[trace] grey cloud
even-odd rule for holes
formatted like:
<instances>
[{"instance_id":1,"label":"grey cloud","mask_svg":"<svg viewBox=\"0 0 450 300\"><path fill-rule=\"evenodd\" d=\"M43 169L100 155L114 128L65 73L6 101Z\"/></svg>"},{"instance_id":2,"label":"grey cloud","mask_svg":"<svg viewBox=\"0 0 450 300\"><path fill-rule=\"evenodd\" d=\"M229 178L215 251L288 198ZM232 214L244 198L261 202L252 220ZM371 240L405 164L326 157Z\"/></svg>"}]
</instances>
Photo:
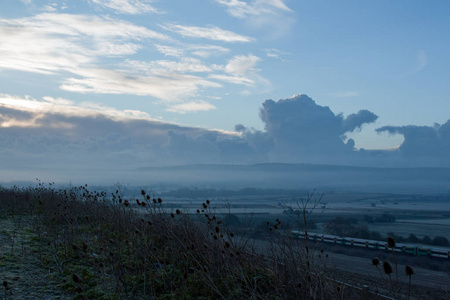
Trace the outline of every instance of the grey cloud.
<instances>
[{"instance_id":1,"label":"grey cloud","mask_svg":"<svg viewBox=\"0 0 450 300\"><path fill-rule=\"evenodd\" d=\"M289 160L301 161L310 157L328 155L332 155L336 156L342 155L346 155L353 150L354 142L350 140L346 145L344 142L346 132L352 131L366 123L371 123L378 119L376 115L366 110L362 110L356 114L350 114L345 120L341 114L337 115L331 111L329 107L317 105L312 99L305 95L298 95L291 98L280 100L276 102L272 100L266 100L263 105L260 111L260 116L265 125L265 129L267 134L273 141L276 152L288 154Z\"/></svg>"},{"instance_id":2,"label":"grey cloud","mask_svg":"<svg viewBox=\"0 0 450 300\"><path fill-rule=\"evenodd\" d=\"M349 115L344 121L343 123L343 127L346 132L354 131L356 129L361 129L362 125L366 123L371 123L375 122L378 118L378 116L371 112L367 110L361 110L356 114L354 113Z\"/></svg>"},{"instance_id":3,"label":"grey cloud","mask_svg":"<svg viewBox=\"0 0 450 300\"><path fill-rule=\"evenodd\" d=\"M391 134L400 134L404 136L404 141L398 150L405 156L410 157L443 157L450 158L450 119L445 124L441 125L437 124L433 127L429 126L416 126L412 125L406 126L386 126L376 129L377 132L387 132Z\"/></svg>"}]
</instances>

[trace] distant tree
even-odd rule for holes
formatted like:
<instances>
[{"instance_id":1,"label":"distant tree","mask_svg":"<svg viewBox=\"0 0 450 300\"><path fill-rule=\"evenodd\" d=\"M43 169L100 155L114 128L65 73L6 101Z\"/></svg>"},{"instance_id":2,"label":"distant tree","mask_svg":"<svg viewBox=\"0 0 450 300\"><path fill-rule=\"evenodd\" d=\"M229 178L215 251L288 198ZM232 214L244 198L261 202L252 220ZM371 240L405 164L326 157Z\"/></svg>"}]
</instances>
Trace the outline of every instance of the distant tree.
<instances>
[{"instance_id":1,"label":"distant tree","mask_svg":"<svg viewBox=\"0 0 450 300\"><path fill-rule=\"evenodd\" d=\"M226 226L232 226L237 227L241 226L241 220L234 214L229 213L224 216L223 221Z\"/></svg>"},{"instance_id":2,"label":"distant tree","mask_svg":"<svg viewBox=\"0 0 450 300\"><path fill-rule=\"evenodd\" d=\"M449 243L448 239L442 236L436 236L436 238L435 236L431 242L432 245L441 246L448 246L449 244Z\"/></svg>"},{"instance_id":3,"label":"distant tree","mask_svg":"<svg viewBox=\"0 0 450 300\"><path fill-rule=\"evenodd\" d=\"M353 236L353 237L365 239L370 239L371 237L371 233L367 225L366 224L362 224L357 228L355 228L355 233Z\"/></svg>"},{"instance_id":4,"label":"distant tree","mask_svg":"<svg viewBox=\"0 0 450 300\"><path fill-rule=\"evenodd\" d=\"M421 242L424 244L431 245L432 240L431 239L428 235L426 235L422 238Z\"/></svg>"},{"instance_id":5,"label":"distant tree","mask_svg":"<svg viewBox=\"0 0 450 300\"><path fill-rule=\"evenodd\" d=\"M376 231L371 231L371 239L373 240L377 240L379 241L384 240L384 239L380 233Z\"/></svg>"},{"instance_id":6,"label":"distant tree","mask_svg":"<svg viewBox=\"0 0 450 300\"><path fill-rule=\"evenodd\" d=\"M396 219L395 216L387 213L383 213L383 215L375 219L376 222L384 223L388 223L395 222Z\"/></svg>"},{"instance_id":7,"label":"distant tree","mask_svg":"<svg viewBox=\"0 0 450 300\"><path fill-rule=\"evenodd\" d=\"M366 223L374 223L374 219L373 217L368 215L364 215L363 217L363 221Z\"/></svg>"},{"instance_id":8,"label":"distant tree","mask_svg":"<svg viewBox=\"0 0 450 300\"><path fill-rule=\"evenodd\" d=\"M351 220L346 218L340 217L336 217L327 223L325 229L327 233L340 236L349 236L353 233L355 229L353 225Z\"/></svg>"},{"instance_id":9,"label":"distant tree","mask_svg":"<svg viewBox=\"0 0 450 300\"><path fill-rule=\"evenodd\" d=\"M419 243L420 241L418 237L414 234L410 234L407 239L408 242L415 243Z\"/></svg>"}]
</instances>

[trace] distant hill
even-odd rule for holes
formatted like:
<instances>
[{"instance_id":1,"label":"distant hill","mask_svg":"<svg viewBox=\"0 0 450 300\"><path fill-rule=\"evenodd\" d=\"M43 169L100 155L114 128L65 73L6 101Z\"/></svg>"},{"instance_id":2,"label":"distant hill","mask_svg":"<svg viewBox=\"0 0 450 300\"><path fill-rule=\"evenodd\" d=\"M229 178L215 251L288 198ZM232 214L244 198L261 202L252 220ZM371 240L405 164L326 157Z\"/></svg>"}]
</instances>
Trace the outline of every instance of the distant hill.
<instances>
[{"instance_id":1,"label":"distant hill","mask_svg":"<svg viewBox=\"0 0 450 300\"><path fill-rule=\"evenodd\" d=\"M242 187L247 186L274 188L312 188L385 192L438 193L445 193L450 191L450 168L383 168L328 165L304 164L265 163L261 164L245 165L201 164L161 167L152 167L140 168L137 172L149 178L157 177L160 181L177 182L183 182L187 184L195 184Z\"/></svg>"}]
</instances>

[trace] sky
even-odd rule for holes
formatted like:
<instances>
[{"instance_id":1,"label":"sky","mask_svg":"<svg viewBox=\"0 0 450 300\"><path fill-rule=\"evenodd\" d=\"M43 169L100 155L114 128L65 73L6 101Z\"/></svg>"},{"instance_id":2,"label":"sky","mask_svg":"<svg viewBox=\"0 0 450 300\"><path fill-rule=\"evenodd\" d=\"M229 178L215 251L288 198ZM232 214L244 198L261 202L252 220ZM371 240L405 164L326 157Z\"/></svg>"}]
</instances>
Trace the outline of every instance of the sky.
<instances>
[{"instance_id":1,"label":"sky","mask_svg":"<svg viewBox=\"0 0 450 300\"><path fill-rule=\"evenodd\" d=\"M450 36L450 4L445 1L396 1L202 0L179 1L97 0L63 1L31 0L2 0L0 4L0 140L4 162L12 172L23 165L41 167L36 161L48 160L59 166L85 160L87 165L101 160L108 167L111 160L122 163L144 161L150 164L292 162L330 163L358 165L391 165L450 166L448 152L450 145L450 92L448 86L450 79Z\"/></svg>"}]
</instances>

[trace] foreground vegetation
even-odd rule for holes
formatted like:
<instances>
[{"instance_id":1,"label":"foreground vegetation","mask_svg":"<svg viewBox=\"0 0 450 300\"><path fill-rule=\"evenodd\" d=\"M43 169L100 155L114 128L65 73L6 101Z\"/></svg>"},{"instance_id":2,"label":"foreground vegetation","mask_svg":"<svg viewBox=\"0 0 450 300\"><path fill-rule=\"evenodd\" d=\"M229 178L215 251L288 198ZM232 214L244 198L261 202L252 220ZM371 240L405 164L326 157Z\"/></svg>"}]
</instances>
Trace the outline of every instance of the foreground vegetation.
<instances>
[{"instance_id":1,"label":"foreground vegetation","mask_svg":"<svg viewBox=\"0 0 450 300\"><path fill-rule=\"evenodd\" d=\"M247 233L250 228L243 222L238 229L232 226L229 213L215 211L207 199L193 215L178 209L168 209L161 198L154 198L143 189L138 199L124 199L119 187L111 196L103 192L90 191L86 185L65 190L59 190L39 184L36 188L0 189L1 219L10 222L13 226L6 232L9 243L3 252L1 268L5 268L7 262L13 258L36 258L35 264L49 272L39 280L49 282L53 299L259 299L360 299L367 291L357 287L349 288L346 284L335 279L326 264L327 255L307 242L292 240L282 229L284 224L279 220L268 220L266 243L257 247ZM311 213L303 208L303 214L298 214L295 225L298 229L307 230ZM3 282L5 300L10 297L12 290L18 291L22 288L8 278L1 278ZM302 204L318 205L320 200L310 194ZM394 298L401 294L398 286L393 291Z\"/></svg>"}]
</instances>

